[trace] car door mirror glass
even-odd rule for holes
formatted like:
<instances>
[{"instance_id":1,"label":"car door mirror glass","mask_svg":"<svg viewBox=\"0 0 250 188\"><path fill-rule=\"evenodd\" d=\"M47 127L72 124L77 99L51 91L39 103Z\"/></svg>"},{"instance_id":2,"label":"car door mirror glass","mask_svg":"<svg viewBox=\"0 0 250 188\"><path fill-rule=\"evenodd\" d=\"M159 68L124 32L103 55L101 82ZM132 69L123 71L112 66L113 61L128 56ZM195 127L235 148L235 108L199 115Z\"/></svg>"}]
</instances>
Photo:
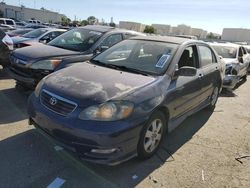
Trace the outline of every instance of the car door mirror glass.
<instances>
[{"instance_id":1,"label":"car door mirror glass","mask_svg":"<svg viewBox=\"0 0 250 188\"><path fill-rule=\"evenodd\" d=\"M187 66L183 67L179 68L181 69L176 70L175 75L178 76L187 76L192 77L190 76L195 76L197 72L197 69L193 67L190 67Z\"/></svg>"}]
</instances>

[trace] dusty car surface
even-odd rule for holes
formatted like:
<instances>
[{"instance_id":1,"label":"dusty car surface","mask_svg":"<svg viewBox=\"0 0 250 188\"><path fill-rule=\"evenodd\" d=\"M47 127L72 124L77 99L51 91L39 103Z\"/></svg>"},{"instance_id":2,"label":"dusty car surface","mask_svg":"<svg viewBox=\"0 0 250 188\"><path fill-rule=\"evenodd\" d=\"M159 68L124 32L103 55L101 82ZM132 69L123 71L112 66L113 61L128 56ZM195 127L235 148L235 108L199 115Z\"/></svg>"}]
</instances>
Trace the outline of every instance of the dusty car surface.
<instances>
[{"instance_id":1,"label":"dusty car surface","mask_svg":"<svg viewBox=\"0 0 250 188\"><path fill-rule=\"evenodd\" d=\"M38 84L34 93L29 97L28 112L30 119L30 123L56 140L60 145L77 153L81 159L97 163L114 165L136 156L142 159L150 158L157 150L166 134L174 129L188 116L206 107L211 109L215 107L221 86L223 73L219 57L210 46L203 42L175 37L137 37L120 42L88 62L69 67L56 72L46 77Z\"/></svg>"},{"instance_id":2,"label":"dusty car surface","mask_svg":"<svg viewBox=\"0 0 250 188\"><path fill-rule=\"evenodd\" d=\"M65 33L53 40L47 45L32 45L32 46L16 50L11 56L11 61L12 63L10 68L9 73L17 82L20 85L31 88L35 88L36 85L42 78L55 71L69 66L74 63L78 62L82 62L91 59L95 55L107 49L113 45L121 41L130 37L142 34L137 32L127 30L110 27L102 26L86 26L73 29Z\"/></svg>"},{"instance_id":3,"label":"dusty car surface","mask_svg":"<svg viewBox=\"0 0 250 188\"><path fill-rule=\"evenodd\" d=\"M231 89L235 88L236 84L242 79L247 79L249 63L249 56L245 48L244 47L237 44L227 43L210 43L210 47L211 45L217 53L222 57L226 64L225 78L223 82L223 88Z\"/></svg>"}]
</instances>

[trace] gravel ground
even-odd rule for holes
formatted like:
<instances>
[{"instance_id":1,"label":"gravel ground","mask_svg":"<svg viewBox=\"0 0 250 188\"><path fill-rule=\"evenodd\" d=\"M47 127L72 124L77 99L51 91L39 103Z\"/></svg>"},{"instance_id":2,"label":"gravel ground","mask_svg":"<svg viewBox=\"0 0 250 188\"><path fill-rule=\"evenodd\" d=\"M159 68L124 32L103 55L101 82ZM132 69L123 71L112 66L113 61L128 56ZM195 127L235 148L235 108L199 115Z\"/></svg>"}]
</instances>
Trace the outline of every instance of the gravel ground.
<instances>
[{"instance_id":1,"label":"gravel ground","mask_svg":"<svg viewBox=\"0 0 250 188\"><path fill-rule=\"evenodd\" d=\"M36 131L33 126L28 125L26 109L26 104L29 92L19 90L15 89L15 82L6 75L0 68L0 183L0 187L8 188L9 187L46 187L51 184L55 185L54 179L59 178L65 180L61 187L171 187L219 187L243 187L250 188L250 99L250 81L240 84L238 88L232 92L223 93L219 99L215 111L212 113L206 110L203 110L190 117L186 120L166 138L164 145L156 155L147 161L139 161L135 159L114 167L102 166L79 161L76 157L55 146L51 141Z\"/></svg>"}]
</instances>

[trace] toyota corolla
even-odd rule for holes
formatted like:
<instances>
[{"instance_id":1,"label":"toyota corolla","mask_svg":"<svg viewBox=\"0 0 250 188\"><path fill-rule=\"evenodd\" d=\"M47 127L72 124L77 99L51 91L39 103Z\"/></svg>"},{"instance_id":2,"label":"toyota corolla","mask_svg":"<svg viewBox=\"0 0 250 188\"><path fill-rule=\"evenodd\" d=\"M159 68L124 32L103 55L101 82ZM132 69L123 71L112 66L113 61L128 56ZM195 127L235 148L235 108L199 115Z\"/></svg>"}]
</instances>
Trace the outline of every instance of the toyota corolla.
<instances>
[{"instance_id":1,"label":"toyota corolla","mask_svg":"<svg viewBox=\"0 0 250 188\"><path fill-rule=\"evenodd\" d=\"M136 156L142 159L150 158L157 150L166 134L175 128L188 116L206 107L211 109L215 107L222 84L223 71L220 59L214 50L206 43L194 40L172 37L136 37L117 44L88 62L72 66L54 73L46 77L38 84L34 93L29 97L28 111L30 118L30 123L34 125L64 147L77 153L81 159L97 163L114 165Z\"/></svg>"}]
</instances>

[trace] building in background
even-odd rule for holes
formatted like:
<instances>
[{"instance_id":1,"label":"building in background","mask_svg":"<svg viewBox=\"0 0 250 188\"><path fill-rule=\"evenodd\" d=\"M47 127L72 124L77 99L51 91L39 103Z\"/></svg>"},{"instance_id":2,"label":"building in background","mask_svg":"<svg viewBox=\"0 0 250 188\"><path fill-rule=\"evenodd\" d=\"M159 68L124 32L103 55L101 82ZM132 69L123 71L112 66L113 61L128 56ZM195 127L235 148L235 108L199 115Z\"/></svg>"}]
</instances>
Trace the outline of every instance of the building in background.
<instances>
[{"instance_id":1,"label":"building in background","mask_svg":"<svg viewBox=\"0 0 250 188\"><path fill-rule=\"evenodd\" d=\"M191 35L195 36L200 39L203 39L207 37L207 31L204 30L199 28L192 28L191 31Z\"/></svg>"},{"instance_id":2,"label":"building in background","mask_svg":"<svg viewBox=\"0 0 250 188\"><path fill-rule=\"evenodd\" d=\"M152 28L153 26L156 32L155 34L162 35L162 36L169 35L171 32L171 26L170 25L158 24L152 24Z\"/></svg>"},{"instance_id":3,"label":"building in background","mask_svg":"<svg viewBox=\"0 0 250 188\"><path fill-rule=\"evenodd\" d=\"M146 25L140 23L134 22L124 21L120 21L119 24L119 28L131 30L139 32L143 32L146 26Z\"/></svg>"},{"instance_id":4,"label":"building in background","mask_svg":"<svg viewBox=\"0 0 250 188\"><path fill-rule=\"evenodd\" d=\"M224 28L223 30L221 39L226 41L237 42L250 42L250 29L236 28Z\"/></svg>"},{"instance_id":5,"label":"building in background","mask_svg":"<svg viewBox=\"0 0 250 188\"><path fill-rule=\"evenodd\" d=\"M61 22L63 15L58 13L59 12L55 12L44 9L35 9L27 8L23 6L19 7L17 6L7 5L6 3L2 2L0 4L0 11L2 12L3 16L3 17L10 18L22 21L26 21L31 19L35 19L45 23L45 22L50 23L56 23Z\"/></svg>"}]
</instances>

